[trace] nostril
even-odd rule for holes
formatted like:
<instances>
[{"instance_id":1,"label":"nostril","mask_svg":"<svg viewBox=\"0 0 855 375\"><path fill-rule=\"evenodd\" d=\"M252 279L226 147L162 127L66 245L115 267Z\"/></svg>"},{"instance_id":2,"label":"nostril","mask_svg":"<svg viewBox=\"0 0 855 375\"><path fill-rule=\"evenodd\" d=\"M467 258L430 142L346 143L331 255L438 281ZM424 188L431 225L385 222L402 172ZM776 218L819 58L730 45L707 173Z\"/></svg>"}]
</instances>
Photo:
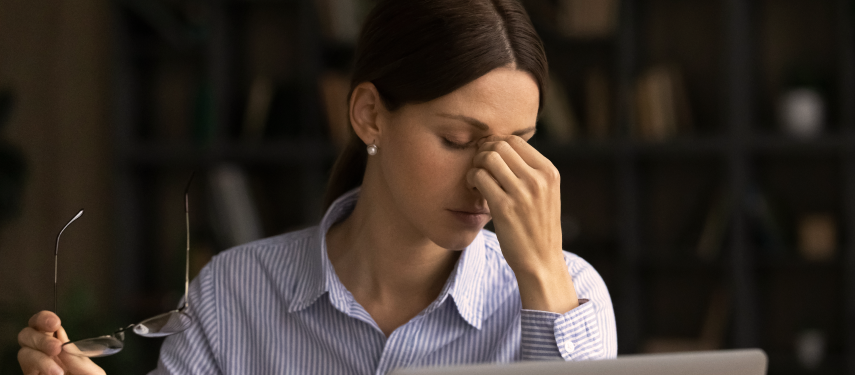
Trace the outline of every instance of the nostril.
<instances>
[{"instance_id":1,"label":"nostril","mask_svg":"<svg viewBox=\"0 0 855 375\"><path fill-rule=\"evenodd\" d=\"M466 178L465 181L465 185L468 190L473 191L478 191L477 187L469 181L469 178Z\"/></svg>"}]
</instances>

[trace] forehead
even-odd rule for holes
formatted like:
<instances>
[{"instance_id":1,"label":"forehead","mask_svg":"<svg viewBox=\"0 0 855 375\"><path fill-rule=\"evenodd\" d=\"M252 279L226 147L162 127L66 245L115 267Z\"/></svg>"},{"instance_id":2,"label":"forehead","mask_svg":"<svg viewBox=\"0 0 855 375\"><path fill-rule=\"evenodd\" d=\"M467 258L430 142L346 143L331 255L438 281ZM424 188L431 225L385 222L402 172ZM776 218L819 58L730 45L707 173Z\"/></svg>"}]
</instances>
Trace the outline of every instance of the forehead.
<instances>
[{"instance_id":1,"label":"forehead","mask_svg":"<svg viewBox=\"0 0 855 375\"><path fill-rule=\"evenodd\" d=\"M539 101L539 91L536 83L529 73L508 68L498 68L447 95L426 103L423 109L433 114L441 113L466 116L477 119L489 126L493 132L501 134L510 134L515 131L533 126L536 120Z\"/></svg>"}]
</instances>

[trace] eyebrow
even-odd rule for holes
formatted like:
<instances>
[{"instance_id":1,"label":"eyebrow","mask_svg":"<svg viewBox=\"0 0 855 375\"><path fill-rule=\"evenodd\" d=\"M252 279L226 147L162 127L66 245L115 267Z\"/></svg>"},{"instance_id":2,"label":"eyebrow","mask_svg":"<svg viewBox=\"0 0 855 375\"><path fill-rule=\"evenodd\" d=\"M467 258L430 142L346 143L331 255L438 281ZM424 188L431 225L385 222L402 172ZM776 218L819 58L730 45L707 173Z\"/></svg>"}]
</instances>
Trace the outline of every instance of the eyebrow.
<instances>
[{"instance_id":1,"label":"eyebrow","mask_svg":"<svg viewBox=\"0 0 855 375\"><path fill-rule=\"evenodd\" d=\"M443 113L437 114L442 117L459 120L463 121L475 127L485 131L489 130L489 126L481 121L477 119L470 117L462 115L458 115ZM536 131L536 126L532 126L512 133L514 135L520 136L521 135Z\"/></svg>"}]
</instances>

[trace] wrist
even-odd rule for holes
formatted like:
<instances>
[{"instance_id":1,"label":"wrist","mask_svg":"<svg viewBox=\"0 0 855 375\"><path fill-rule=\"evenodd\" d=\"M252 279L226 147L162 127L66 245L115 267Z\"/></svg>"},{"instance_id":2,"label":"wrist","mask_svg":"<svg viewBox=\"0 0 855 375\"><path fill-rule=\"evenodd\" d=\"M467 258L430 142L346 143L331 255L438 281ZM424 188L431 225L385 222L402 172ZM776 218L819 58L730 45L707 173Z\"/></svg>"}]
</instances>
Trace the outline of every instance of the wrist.
<instances>
[{"instance_id":1,"label":"wrist","mask_svg":"<svg viewBox=\"0 0 855 375\"><path fill-rule=\"evenodd\" d=\"M553 312L563 314L579 306L578 300L573 281L562 256L560 263L534 268L528 268L520 271L514 270L518 282L522 306L525 309Z\"/></svg>"}]
</instances>

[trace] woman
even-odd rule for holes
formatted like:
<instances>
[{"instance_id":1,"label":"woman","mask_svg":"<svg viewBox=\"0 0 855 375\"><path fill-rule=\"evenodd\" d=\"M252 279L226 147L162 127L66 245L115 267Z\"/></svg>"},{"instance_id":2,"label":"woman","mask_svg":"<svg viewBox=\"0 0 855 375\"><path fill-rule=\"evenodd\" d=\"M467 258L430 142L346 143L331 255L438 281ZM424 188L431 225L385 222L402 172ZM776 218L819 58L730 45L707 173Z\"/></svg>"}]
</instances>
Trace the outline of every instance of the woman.
<instances>
[{"instance_id":1,"label":"woman","mask_svg":"<svg viewBox=\"0 0 855 375\"><path fill-rule=\"evenodd\" d=\"M617 356L613 309L607 289L597 272L582 259L561 249L559 174L554 166L525 141L533 137L548 67L542 45L522 7L513 0L381 0L369 16L359 39L349 102L353 139L337 161L330 181L326 213L319 226L247 244L217 255L193 282L189 293L196 324L185 332L166 338L155 374L328 373L386 373L393 368L554 358L568 360L609 358ZM68 341L57 316L43 311L21 333L19 358L25 373L49 373L63 366L67 374L91 374L103 372L93 362L60 352L60 341ZM492 218L496 234L482 229Z\"/></svg>"}]
</instances>

